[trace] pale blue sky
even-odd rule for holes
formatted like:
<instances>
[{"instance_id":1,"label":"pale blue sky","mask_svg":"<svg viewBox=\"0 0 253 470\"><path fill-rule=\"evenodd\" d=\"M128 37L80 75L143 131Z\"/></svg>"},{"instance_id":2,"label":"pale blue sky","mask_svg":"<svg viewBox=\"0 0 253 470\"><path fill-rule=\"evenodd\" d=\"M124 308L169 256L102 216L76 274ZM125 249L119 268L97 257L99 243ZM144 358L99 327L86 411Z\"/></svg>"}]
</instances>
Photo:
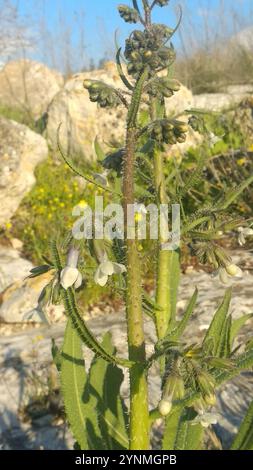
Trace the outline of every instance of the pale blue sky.
<instances>
[{"instance_id":1,"label":"pale blue sky","mask_svg":"<svg viewBox=\"0 0 253 470\"><path fill-rule=\"evenodd\" d=\"M81 30L83 25L84 41L86 49L80 61L88 61L92 57L96 62L107 53L112 53L113 45L113 33L118 29L119 42L123 43L125 37L133 26L125 24L119 17L116 6L121 3L131 4L131 1L113 0L18 0L19 10L22 15L28 16L30 25L36 29L44 17L44 23L52 36L50 46L50 34L45 35L44 50L44 60L50 60L45 56L53 54L55 36L62 37L62 29L70 30L72 44L80 44ZM182 5L184 14L181 29L186 29L191 27L197 37L202 35L205 21L215 29L218 19L220 23L220 5L222 4L225 11L225 21L227 29L233 29L235 22L238 26L241 20L243 25L252 21L253 0L171 0L169 8L156 8L155 20L173 26L176 21L176 8L179 3ZM38 59L43 59L41 51L43 47L37 49L36 54ZM179 34L174 40L175 46L180 49ZM80 56L80 47L77 45L76 54Z\"/></svg>"}]
</instances>

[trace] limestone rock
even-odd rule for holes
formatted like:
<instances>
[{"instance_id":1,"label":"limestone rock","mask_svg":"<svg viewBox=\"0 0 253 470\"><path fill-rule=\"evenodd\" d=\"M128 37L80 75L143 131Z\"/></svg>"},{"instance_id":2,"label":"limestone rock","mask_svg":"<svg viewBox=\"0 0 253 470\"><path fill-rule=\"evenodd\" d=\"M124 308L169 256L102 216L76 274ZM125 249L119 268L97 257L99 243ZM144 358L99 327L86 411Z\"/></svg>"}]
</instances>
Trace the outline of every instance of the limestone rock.
<instances>
[{"instance_id":1,"label":"limestone rock","mask_svg":"<svg viewBox=\"0 0 253 470\"><path fill-rule=\"evenodd\" d=\"M12 284L2 292L0 299L0 321L7 323L14 323L35 322L40 323L43 321L38 306L38 299L43 289L51 279L53 274L50 272L34 278L22 279ZM54 306L50 305L46 310L46 314L50 321L55 322L61 320L63 317L64 308L61 306ZM25 273L28 277L30 269Z\"/></svg>"},{"instance_id":2,"label":"limestone rock","mask_svg":"<svg viewBox=\"0 0 253 470\"><path fill-rule=\"evenodd\" d=\"M18 60L7 63L0 72L0 104L6 106L20 109L27 112L36 120L40 118L47 110L48 106L54 97L59 91L64 83L62 75L58 72L50 69L41 63L29 60Z\"/></svg>"},{"instance_id":3,"label":"limestone rock","mask_svg":"<svg viewBox=\"0 0 253 470\"><path fill-rule=\"evenodd\" d=\"M35 133L25 126L10 120L0 117L0 205L1 209L0 214L0 227L8 222L17 209L21 201L25 195L32 187L35 181L33 172L36 165L47 157L48 151L47 143L43 137Z\"/></svg>"},{"instance_id":4,"label":"limestone rock","mask_svg":"<svg viewBox=\"0 0 253 470\"><path fill-rule=\"evenodd\" d=\"M0 293L5 289L11 284L24 278L28 275L33 266L31 262L22 258L17 250L4 246L0 246Z\"/></svg>"},{"instance_id":5,"label":"limestone rock","mask_svg":"<svg viewBox=\"0 0 253 470\"><path fill-rule=\"evenodd\" d=\"M253 92L253 87L249 85L235 85L226 87L221 93L206 93L198 95L194 95L193 100L193 107L196 108L209 110L214 111L218 111L238 105L242 100L249 96L252 96Z\"/></svg>"}]
</instances>

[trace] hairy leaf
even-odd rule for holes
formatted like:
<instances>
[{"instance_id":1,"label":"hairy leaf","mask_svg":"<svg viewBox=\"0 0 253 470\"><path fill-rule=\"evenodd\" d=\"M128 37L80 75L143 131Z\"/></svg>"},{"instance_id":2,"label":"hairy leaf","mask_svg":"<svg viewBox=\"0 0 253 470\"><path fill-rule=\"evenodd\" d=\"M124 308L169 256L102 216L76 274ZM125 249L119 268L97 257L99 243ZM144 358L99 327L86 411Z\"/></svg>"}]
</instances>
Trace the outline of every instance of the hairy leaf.
<instances>
[{"instance_id":1,"label":"hairy leaf","mask_svg":"<svg viewBox=\"0 0 253 470\"><path fill-rule=\"evenodd\" d=\"M230 348L232 348L234 340L242 327L244 326L249 319L253 318L253 314L246 314L241 317L233 321L231 326L230 341Z\"/></svg>"},{"instance_id":2,"label":"hairy leaf","mask_svg":"<svg viewBox=\"0 0 253 470\"><path fill-rule=\"evenodd\" d=\"M61 370L61 383L63 394L64 402L67 418L74 436L82 450L88 449L88 438L86 428L86 418L89 413L95 414L97 410L88 410L82 398L87 379L84 363L81 345L81 340L77 332L73 326L71 320L69 320L65 331L64 342L62 351Z\"/></svg>"},{"instance_id":3,"label":"hairy leaf","mask_svg":"<svg viewBox=\"0 0 253 470\"><path fill-rule=\"evenodd\" d=\"M167 337L166 335L166 339L168 339L172 341L175 341L180 338L184 331L193 312L197 300L198 292L197 288L196 288L192 296L182 319L176 326L176 327L169 331Z\"/></svg>"},{"instance_id":4,"label":"hairy leaf","mask_svg":"<svg viewBox=\"0 0 253 470\"><path fill-rule=\"evenodd\" d=\"M205 348L207 354L211 354L214 356L216 356L220 346L221 342L223 342L223 336L221 335L226 319L231 299L231 288L227 289L223 300L221 304L215 314L203 341L203 345Z\"/></svg>"},{"instance_id":5,"label":"hairy leaf","mask_svg":"<svg viewBox=\"0 0 253 470\"><path fill-rule=\"evenodd\" d=\"M127 410L120 395L120 389L124 376L122 370L115 365L109 364L100 358L95 358L92 364L89 375L90 379L89 384L93 394L96 399L96 404L94 403L97 409L99 418L99 424L103 441L107 450L112 450L116 449L120 450L128 448L128 436L127 432L128 420ZM106 351L111 354L115 354L116 351L111 342L111 334L107 333L103 339L103 346Z\"/></svg>"},{"instance_id":6,"label":"hairy leaf","mask_svg":"<svg viewBox=\"0 0 253 470\"><path fill-rule=\"evenodd\" d=\"M253 450L253 401L252 401L238 431L238 432L231 446L231 450Z\"/></svg>"}]
</instances>

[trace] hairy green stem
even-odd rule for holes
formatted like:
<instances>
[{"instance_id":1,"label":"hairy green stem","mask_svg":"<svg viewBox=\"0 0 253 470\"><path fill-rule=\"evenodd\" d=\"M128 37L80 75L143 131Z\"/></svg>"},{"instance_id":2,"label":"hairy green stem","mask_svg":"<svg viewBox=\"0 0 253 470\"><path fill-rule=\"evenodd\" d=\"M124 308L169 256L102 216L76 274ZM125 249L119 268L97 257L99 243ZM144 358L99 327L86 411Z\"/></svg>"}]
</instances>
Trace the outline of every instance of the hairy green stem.
<instances>
[{"instance_id":1,"label":"hairy green stem","mask_svg":"<svg viewBox=\"0 0 253 470\"><path fill-rule=\"evenodd\" d=\"M167 331L170 318L170 291L169 286L170 268L170 264L169 260L171 252L161 250L161 247L159 246L157 266L157 275L156 298L156 302L160 309L156 311L156 325L158 340L164 337ZM162 153L159 149L155 149L154 154L154 176L158 202L162 204L166 202L166 198L165 183L163 169L163 157ZM165 242L168 240L162 240L160 235L159 239L159 243Z\"/></svg>"},{"instance_id":2,"label":"hairy green stem","mask_svg":"<svg viewBox=\"0 0 253 470\"><path fill-rule=\"evenodd\" d=\"M145 366L146 355L145 354L145 345L141 290L141 271L136 243L135 239L128 239L125 234L126 242L126 260L127 270L126 309L128 332L128 340L129 360L138 362L138 364L134 365L129 372L130 376L130 450L145 450L149 449L149 424L148 401L148 390ZM134 204L134 168L136 144L136 130L132 122L127 131L125 160L124 163L123 186L125 225L125 232L127 232L127 212L129 205Z\"/></svg>"},{"instance_id":3,"label":"hairy green stem","mask_svg":"<svg viewBox=\"0 0 253 470\"><path fill-rule=\"evenodd\" d=\"M145 14L145 26L148 28L150 26L151 22L151 10L148 0L142 0L144 10Z\"/></svg>"}]
</instances>

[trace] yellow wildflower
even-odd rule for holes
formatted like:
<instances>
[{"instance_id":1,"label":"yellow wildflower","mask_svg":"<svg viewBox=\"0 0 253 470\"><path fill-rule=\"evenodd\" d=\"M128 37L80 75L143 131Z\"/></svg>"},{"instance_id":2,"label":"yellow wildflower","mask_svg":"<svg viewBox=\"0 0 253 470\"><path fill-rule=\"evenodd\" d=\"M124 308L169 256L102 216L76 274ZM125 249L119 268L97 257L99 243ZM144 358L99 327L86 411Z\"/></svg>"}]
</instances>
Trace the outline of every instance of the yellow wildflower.
<instances>
[{"instance_id":1,"label":"yellow wildflower","mask_svg":"<svg viewBox=\"0 0 253 470\"><path fill-rule=\"evenodd\" d=\"M135 221L137 222L141 221L143 217L141 213L136 213L135 216Z\"/></svg>"},{"instance_id":2,"label":"yellow wildflower","mask_svg":"<svg viewBox=\"0 0 253 470\"><path fill-rule=\"evenodd\" d=\"M87 207L88 203L84 200L81 200L78 204L78 205L80 208L84 208Z\"/></svg>"},{"instance_id":3,"label":"yellow wildflower","mask_svg":"<svg viewBox=\"0 0 253 470\"><path fill-rule=\"evenodd\" d=\"M241 158L237 160L237 165L239 166L243 166L247 161L245 157L243 158Z\"/></svg>"}]
</instances>

